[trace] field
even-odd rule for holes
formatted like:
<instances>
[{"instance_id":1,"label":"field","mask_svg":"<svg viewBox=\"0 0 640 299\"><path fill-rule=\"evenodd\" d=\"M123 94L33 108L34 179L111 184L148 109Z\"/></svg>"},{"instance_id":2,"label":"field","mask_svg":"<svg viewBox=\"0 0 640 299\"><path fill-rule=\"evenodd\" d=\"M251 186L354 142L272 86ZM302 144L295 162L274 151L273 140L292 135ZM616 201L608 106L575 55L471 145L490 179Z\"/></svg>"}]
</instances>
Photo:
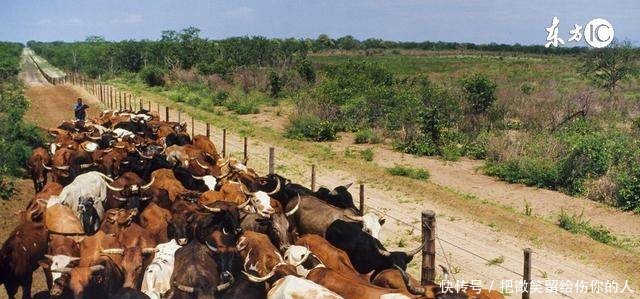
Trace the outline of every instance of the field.
<instances>
[{"instance_id":1,"label":"field","mask_svg":"<svg viewBox=\"0 0 640 299\"><path fill-rule=\"evenodd\" d=\"M301 98L314 97L316 85L302 84L293 89L293 79L284 84L281 95L275 98L269 96L272 85L262 82L269 74L260 68L248 74L252 82L244 93L240 73L229 82L214 82L212 76L197 75L192 69L164 75L168 85L150 88L136 73L124 72L94 83L113 87L147 103L163 115L164 107L171 107L170 118L184 120L196 119L195 133L205 131L205 122L213 125L213 142L220 145L222 128L228 129L228 153L240 158L243 137L249 137L250 166L265 173L267 167L266 154L271 146L276 150L276 172L307 185L311 163L317 165L318 185L332 186L352 181L365 184L367 208L377 211L385 211L391 220L384 225L382 235L385 245L391 248L412 248L420 240L419 211L426 209L436 210L438 218L438 263L447 263L459 280L481 279L486 282L520 278L523 247L534 248L534 279L587 280L628 279L637 287L640 249L640 217L636 214L587 199L584 195L536 188L497 180L484 174L485 162L458 155L449 162L437 157L403 153L397 149L389 132L380 135L379 142L353 143L362 128L337 132L338 139L322 143L286 138L291 119L300 112ZM578 58L566 55L542 55L464 51L388 51L383 55L363 55L359 52L334 51L311 54L308 58L318 73L318 85L328 79L322 72L347 62L370 63L389 72L397 81L423 74L456 97L464 96L457 90L462 78L472 73L482 73L497 85L495 101L507 110L503 118L518 124L509 124L504 130L520 129L528 121L544 126L551 124L533 113L546 113L555 106L543 104L569 98L575 91L589 89L589 82L577 74ZM44 127L55 125L57 121L71 117L69 110L74 98L81 96L89 101L95 114L101 106L100 97L77 86L50 86L27 63L22 76L30 86L26 93L32 104L26 119ZM640 96L640 87L636 79L622 84L619 90L630 113L620 123L625 126L636 114ZM603 242L589 234L601 227L613 235L616 241ZM214 104L205 101L218 96L221 91L227 92L230 101ZM605 108L604 92L595 91L598 98L594 110ZM243 113L236 105L252 100L250 113ZM419 272L420 259L410 263L410 272L415 275ZM611 119L608 113L596 113L593 118L599 122ZM588 294L580 298L623 298L618 295L607 296ZM190 94L194 102L185 101L184 94ZM5 220L4 227L9 228L13 222ZM562 298L557 293L544 298ZM587 220L570 216L583 215ZM21 193L20 200L29 198ZM36 285L42 291L42 284Z\"/></svg>"}]
</instances>

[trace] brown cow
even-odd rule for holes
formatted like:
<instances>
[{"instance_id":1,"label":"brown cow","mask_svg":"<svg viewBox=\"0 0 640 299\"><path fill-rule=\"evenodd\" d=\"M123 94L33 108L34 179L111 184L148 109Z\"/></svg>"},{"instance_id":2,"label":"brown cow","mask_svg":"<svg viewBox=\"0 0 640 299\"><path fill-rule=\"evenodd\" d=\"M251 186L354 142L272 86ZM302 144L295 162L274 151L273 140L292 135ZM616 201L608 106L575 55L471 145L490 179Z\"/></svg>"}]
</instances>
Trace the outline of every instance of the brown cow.
<instances>
[{"instance_id":1,"label":"brown cow","mask_svg":"<svg viewBox=\"0 0 640 299\"><path fill-rule=\"evenodd\" d=\"M122 271L119 265L123 262L121 254L108 254L101 251L108 248L117 248L120 246L116 238L110 234L106 234L102 231L98 231L95 235L85 238L80 244L80 260L78 266L72 267L66 267L56 271L66 274L62 276L67 279L69 288L72 292L74 298L107 298L112 293L121 288L123 281Z\"/></svg>"},{"instance_id":2,"label":"brown cow","mask_svg":"<svg viewBox=\"0 0 640 299\"><path fill-rule=\"evenodd\" d=\"M165 189L168 193L170 201L174 202L179 194L189 192L182 184L179 180L177 180L172 170L168 169L159 169L152 173L153 182L152 186L156 188L160 188Z\"/></svg>"},{"instance_id":3,"label":"brown cow","mask_svg":"<svg viewBox=\"0 0 640 299\"><path fill-rule=\"evenodd\" d=\"M4 284L9 299L14 297L19 287L22 288L23 299L31 298L31 293L32 273L37 269L39 265L38 261L42 260L47 251L48 232L42 223L34 222L26 222L18 225L3 244L0 250L0 284Z\"/></svg>"},{"instance_id":4,"label":"brown cow","mask_svg":"<svg viewBox=\"0 0 640 299\"><path fill-rule=\"evenodd\" d=\"M69 207L60 204L56 204L47 208L46 208L44 216L44 224L51 234L70 236L76 236L76 241L78 241L85 235L84 230L80 221ZM40 199L39 203L43 204Z\"/></svg>"},{"instance_id":5,"label":"brown cow","mask_svg":"<svg viewBox=\"0 0 640 299\"><path fill-rule=\"evenodd\" d=\"M168 237L168 226L172 219L171 211L160 207L156 204L152 202L144 209L140 216L140 222L141 226L151 233L157 243L165 243L169 240Z\"/></svg>"},{"instance_id":6,"label":"brown cow","mask_svg":"<svg viewBox=\"0 0 640 299\"><path fill-rule=\"evenodd\" d=\"M41 147L38 147L32 151L32 155L30 157L27 162L27 169L34 184L34 188L36 192L40 192L43 188L47 182L47 173L48 171L45 165L51 165L51 158L47 150Z\"/></svg>"},{"instance_id":7,"label":"brown cow","mask_svg":"<svg viewBox=\"0 0 640 299\"><path fill-rule=\"evenodd\" d=\"M379 298L383 295L388 294L401 294L402 290L384 288L372 285L371 284L358 279L358 280L347 277L336 271L325 267L316 267L309 272L306 278L325 287L330 290L340 295L346 299L362 299Z\"/></svg>"},{"instance_id":8,"label":"brown cow","mask_svg":"<svg viewBox=\"0 0 640 299\"><path fill-rule=\"evenodd\" d=\"M106 202L105 203L105 209L123 208L143 210L146 205L146 201L152 197L148 196L146 191L151 187L152 183L145 183L142 178L133 172L125 172L111 183L107 184L108 189Z\"/></svg>"},{"instance_id":9,"label":"brown cow","mask_svg":"<svg viewBox=\"0 0 640 299\"><path fill-rule=\"evenodd\" d=\"M51 296L56 297L61 296L64 290L64 286L68 284L68 277L62 278L59 272L53 273L51 269L58 270L67 267L71 267L75 265L79 262L80 251L78 243L72 239L61 235L51 234L49 242L49 249L48 254L45 255L48 261L42 264L45 274L46 282L51 295Z\"/></svg>"},{"instance_id":10,"label":"brown cow","mask_svg":"<svg viewBox=\"0 0 640 299\"><path fill-rule=\"evenodd\" d=\"M53 176L53 181L59 183L63 185L70 183L69 176L69 170L72 160L75 151L71 149L65 148L60 149L56 150L52 158L52 163L51 167L44 167L48 170L52 170Z\"/></svg>"},{"instance_id":11,"label":"brown cow","mask_svg":"<svg viewBox=\"0 0 640 299\"><path fill-rule=\"evenodd\" d=\"M220 157L213 142L205 135L197 135L193 137L193 145L202 150L207 157L208 163L216 163L220 158Z\"/></svg>"},{"instance_id":12,"label":"brown cow","mask_svg":"<svg viewBox=\"0 0 640 299\"><path fill-rule=\"evenodd\" d=\"M347 254L342 250L330 244L327 240L320 236L313 234L307 234L298 239L294 245L303 246L309 249L326 267L336 271L345 276L350 278L365 281L355 269L351 263Z\"/></svg>"},{"instance_id":13,"label":"brown cow","mask_svg":"<svg viewBox=\"0 0 640 299\"><path fill-rule=\"evenodd\" d=\"M286 264L283 258L274 245L272 244L267 236L263 234L250 231L245 231L240 238L236 247L243 261L244 261L243 272L251 281L258 282L263 282L275 275L278 267ZM258 274L256 276L247 272L250 269L254 271Z\"/></svg>"}]
</instances>

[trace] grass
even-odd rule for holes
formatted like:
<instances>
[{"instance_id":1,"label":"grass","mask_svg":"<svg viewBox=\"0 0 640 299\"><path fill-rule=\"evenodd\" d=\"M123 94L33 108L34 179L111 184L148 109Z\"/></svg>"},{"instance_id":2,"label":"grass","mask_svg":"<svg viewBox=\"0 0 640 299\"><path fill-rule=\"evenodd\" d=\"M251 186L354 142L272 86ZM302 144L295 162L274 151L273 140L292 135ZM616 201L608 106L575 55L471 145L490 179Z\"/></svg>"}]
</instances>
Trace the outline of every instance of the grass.
<instances>
[{"instance_id":1,"label":"grass","mask_svg":"<svg viewBox=\"0 0 640 299\"><path fill-rule=\"evenodd\" d=\"M401 176L424 181L428 180L429 176L429 172L425 169L421 169L408 167L404 166L397 165L393 167L386 168L386 172L394 176Z\"/></svg>"},{"instance_id":2,"label":"grass","mask_svg":"<svg viewBox=\"0 0 640 299\"><path fill-rule=\"evenodd\" d=\"M504 263L504 256L501 256L488 260L486 264L488 266L492 266L499 265Z\"/></svg>"},{"instance_id":3,"label":"grass","mask_svg":"<svg viewBox=\"0 0 640 299\"><path fill-rule=\"evenodd\" d=\"M616 245L618 241L617 237L612 234L608 229L603 226L595 226L591 225L589 220L584 219L583 214L575 215L576 214L570 215L563 210L562 210L558 220L558 225L562 228L572 233L585 235L599 242L606 244L611 244Z\"/></svg>"}]
</instances>

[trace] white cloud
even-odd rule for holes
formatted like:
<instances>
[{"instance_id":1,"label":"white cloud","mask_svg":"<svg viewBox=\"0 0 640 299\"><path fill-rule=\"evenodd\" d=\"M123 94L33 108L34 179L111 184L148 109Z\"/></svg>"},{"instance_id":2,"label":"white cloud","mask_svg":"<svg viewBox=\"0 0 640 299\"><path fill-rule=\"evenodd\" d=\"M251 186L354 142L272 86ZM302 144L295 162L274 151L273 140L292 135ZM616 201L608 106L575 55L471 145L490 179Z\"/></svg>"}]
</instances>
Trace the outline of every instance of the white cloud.
<instances>
[{"instance_id":1,"label":"white cloud","mask_svg":"<svg viewBox=\"0 0 640 299\"><path fill-rule=\"evenodd\" d=\"M236 18L246 18L252 16L254 9L249 7L239 7L226 11L224 14L229 17Z\"/></svg>"},{"instance_id":2,"label":"white cloud","mask_svg":"<svg viewBox=\"0 0 640 299\"><path fill-rule=\"evenodd\" d=\"M139 14L127 13L119 16L111 20L111 23L122 24L130 24L139 23L143 21L143 16Z\"/></svg>"}]
</instances>

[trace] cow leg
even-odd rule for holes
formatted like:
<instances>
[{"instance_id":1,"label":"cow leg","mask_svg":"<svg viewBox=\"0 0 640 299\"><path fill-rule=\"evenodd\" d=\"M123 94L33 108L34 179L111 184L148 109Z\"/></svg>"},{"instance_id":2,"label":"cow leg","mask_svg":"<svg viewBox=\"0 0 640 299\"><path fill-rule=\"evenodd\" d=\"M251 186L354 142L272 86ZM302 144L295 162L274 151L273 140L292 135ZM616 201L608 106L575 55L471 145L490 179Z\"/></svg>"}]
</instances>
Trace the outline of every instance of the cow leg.
<instances>
[{"instance_id":1,"label":"cow leg","mask_svg":"<svg viewBox=\"0 0 640 299\"><path fill-rule=\"evenodd\" d=\"M16 294L18 289L18 285L14 285L13 283L5 283L4 285L9 299L15 299L15 294Z\"/></svg>"},{"instance_id":2,"label":"cow leg","mask_svg":"<svg viewBox=\"0 0 640 299\"><path fill-rule=\"evenodd\" d=\"M43 272L45 277L45 280L47 285L47 289L50 290L51 290L53 285L53 281L52 274L50 270L46 269L43 268Z\"/></svg>"},{"instance_id":3,"label":"cow leg","mask_svg":"<svg viewBox=\"0 0 640 299\"><path fill-rule=\"evenodd\" d=\"M31 295L32 277L32 273L30 273L25 279L22 285L22 299L31 299Z\"/></svg>"}]
</instances>

